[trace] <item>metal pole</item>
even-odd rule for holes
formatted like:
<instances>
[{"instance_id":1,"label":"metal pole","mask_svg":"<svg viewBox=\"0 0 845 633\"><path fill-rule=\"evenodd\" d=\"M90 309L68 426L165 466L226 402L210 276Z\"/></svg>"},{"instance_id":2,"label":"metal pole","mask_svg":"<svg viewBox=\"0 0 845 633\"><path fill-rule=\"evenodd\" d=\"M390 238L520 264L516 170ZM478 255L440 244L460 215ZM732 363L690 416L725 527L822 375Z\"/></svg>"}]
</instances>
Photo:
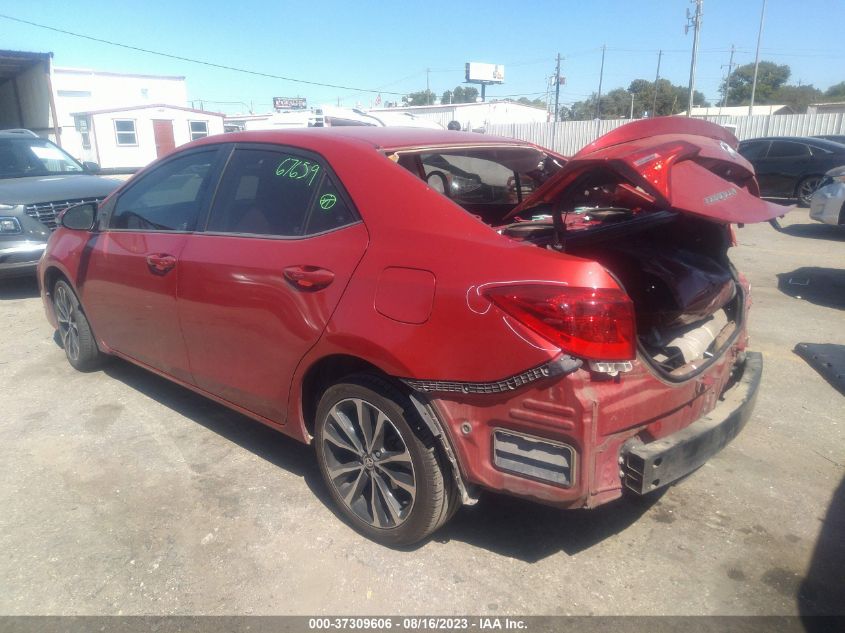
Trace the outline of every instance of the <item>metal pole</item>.
<instances>
[{"instance_id":1,"label":"metal pole","mask_svg":"<svg viewBox=\"0 0 845 633\"><path fill-rule=\"evenodd\" d=\"M764 18L766 6L766 0L763 0L759 27L754 70L753 76L751 97L749 106L748 115L752 115L755 98L760 52L761 41L764 22Z\"/></svg>"},{"instance_id":2,"label":"metal pole","mask_svg":"<svg viewBox=\"0 0 845 633\"><path fill-rule=\"evenodd\" d=\"M554 123L558 122L559 118L558 111L559 113L559 104L560 82L560 67L561 57L558 52L556 60L555 83L555 100Z\"/></svg>"},{"instance_id":3,"label":"metal pole","mask_svg":"<svg viewBox=\"0 0 845 633\"><path fill-rule=\"evenodd\" d=\"M598 119L600 118L600 102L602 90L603 72L605 59L606 45L602 45L602 57L600 73L600 78L598 90L598 96L596 106L596 113L595 118Z\"/></svg>"},{"instance_id":4,"label":"metal pole","mask_svg":"<svg viewBox=\"0 0 845 633\"><path fill-rule=\"evenodd\" d=\"M693 18L694 38L692 53L690 74L687 116L691 116L694 103L694 97L695 77L698 47L702 13L703 0L694 0L696 6Z\"/></svg>"},{"instance_id":5,"label":"metal pole","mask_svg":"<svg viewBox=\"0 0 845 633\"><path fill-rule=\"evenodd\" d=\"M729 84L732 72L734 54L735 52L735 46L732 44L725 86L725 91L723 100L722 107L727 107L727 103L728 99L730 84Z\"/></svg>"},{"instance_id":6,"label":"metal pole","mask_svg":"<svg viewBox=\"0 0 845 633\"><path fill-rule=\"evenodd\" d=\"M630 109L629 120L633 120L634 108L634 95L635 94L631 93L631 102Z\"/></svg>"},{"instance_id":7,"label":"metal pole","mask_svg":"<svg viewBox=\"0 0 845 633\"><path fill-rule=\"evenodd\" d=\"M652 118L656 116L656 111L657 91L658 83L660 75L660 68L662 56L662 50L659 51L658 59L656 76L654 84L653 95L652 111L651 116Z\"/></svg>"}]
</instances>

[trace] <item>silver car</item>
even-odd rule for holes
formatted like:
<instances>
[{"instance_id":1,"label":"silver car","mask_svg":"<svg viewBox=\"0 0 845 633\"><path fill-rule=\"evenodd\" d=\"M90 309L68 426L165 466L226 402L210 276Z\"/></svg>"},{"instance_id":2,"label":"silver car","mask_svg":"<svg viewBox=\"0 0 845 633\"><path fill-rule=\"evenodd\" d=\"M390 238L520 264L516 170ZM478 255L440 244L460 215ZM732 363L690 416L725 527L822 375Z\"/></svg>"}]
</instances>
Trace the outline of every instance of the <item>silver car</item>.
<instances>
[{"instance_id":1,"label":"silver car","mask_svg":"<svg viewBox=\"0 0 845 633\"><path fill-rule=\"evenodd\" d=\"M845 166L840 166L827 172L825 179L812 197L810 207L810 217L815 220L833 225L845 225Z\"/></svg>"}]
</instances>

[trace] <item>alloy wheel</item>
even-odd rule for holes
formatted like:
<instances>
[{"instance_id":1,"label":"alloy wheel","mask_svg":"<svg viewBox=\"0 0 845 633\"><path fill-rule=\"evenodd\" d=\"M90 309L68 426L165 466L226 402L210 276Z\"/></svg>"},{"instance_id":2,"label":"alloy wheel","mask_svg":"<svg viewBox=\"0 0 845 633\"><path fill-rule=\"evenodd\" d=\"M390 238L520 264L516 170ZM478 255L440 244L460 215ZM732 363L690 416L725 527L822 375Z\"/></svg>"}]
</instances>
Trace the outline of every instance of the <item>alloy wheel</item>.
<instances>
[{"instance_id":1,"label":"alloy wheel","mask_svg":"<svg viewBox=\"0 0 845 633\"><path fill-rule=\"evenodd\" d=\"M812 196L819 187L823 179L820 177L809 177L801 182L798 189L798 198L801 203L807 206L810 204Z\"/></svg>"},{"instance_id":2,"label":"alloy wheel","mask_svg":"<svg viewBox=\"0 0 845 633\"><path fill-rule=\"evenodd\" d=\"M58 285L55 290L55 299L54 303L56 310L56 315L63 347L70 358L74 360L78 359L80 350L79 339L79 331L76 316L76 311L73 300L68 291L63 285Z\"/></svg>"},{"instance_id":3,"label":"alloy wheel","mask_svg":"<svg viewBox=\"0 0 845 633\"><path fill-rule=\"evenodd\" d=\"M349 398L337 402L327 413L321 448L330 482L345 505L360 519L375 528L384 529L396 528L406 520L412 510L417 492L416 477L410 452L400 433L384 412L371 403L359 398Z\"/></svg>"}]
</instances>

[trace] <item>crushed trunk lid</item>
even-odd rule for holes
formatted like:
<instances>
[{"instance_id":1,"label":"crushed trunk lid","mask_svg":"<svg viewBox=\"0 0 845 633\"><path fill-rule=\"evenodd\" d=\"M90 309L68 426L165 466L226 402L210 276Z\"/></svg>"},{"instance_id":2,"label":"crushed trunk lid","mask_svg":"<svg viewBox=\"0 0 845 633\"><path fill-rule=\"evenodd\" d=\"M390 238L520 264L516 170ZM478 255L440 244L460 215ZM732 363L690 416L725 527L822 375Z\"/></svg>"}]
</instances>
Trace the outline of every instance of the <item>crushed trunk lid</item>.
<instances>
[{"instance_id":1,"label":"crushed trunk lid","mask_svg":"<svg viewBox=\"0 0 845 633\"><path fill-rule=\"evenodd\" d=\"M617 206L640 206L643 211L670 210L693 215L720 223L750 223L768 221L784 214L785 207L761 200L752 165L736 151L738 140L723 127L706 121L677 117L662 117L632 122L616 129L583 148L559 171L509 214L511 218L538 206L550 206L555 215L568 211L565 200L569 189L582 187L592 172L609 171L619 178L617 195L621 198Z\"/></svg>"}]
</instances>

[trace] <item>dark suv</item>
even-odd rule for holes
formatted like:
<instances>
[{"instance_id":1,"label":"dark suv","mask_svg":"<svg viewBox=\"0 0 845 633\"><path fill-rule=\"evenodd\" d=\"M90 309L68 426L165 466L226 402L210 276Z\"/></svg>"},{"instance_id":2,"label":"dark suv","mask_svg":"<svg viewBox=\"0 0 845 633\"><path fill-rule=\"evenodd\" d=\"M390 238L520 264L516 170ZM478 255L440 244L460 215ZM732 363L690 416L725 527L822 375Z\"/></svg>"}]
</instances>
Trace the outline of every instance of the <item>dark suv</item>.
<instances>
[{"instance_id":1,"label":"dark suv","mask_svg":"<svg viewBox=\"0 0 845 633\"><path fill-rule=\"evenodd\" d=\"M82 202L101 200L119 185L121 181L92 175L99 167L93 163L81 164L56 145L28 130L0 130L0 279L15 276L33 274L51 232L56 226L56 216L69 207Z\"/></svg>"}]
</instances>

